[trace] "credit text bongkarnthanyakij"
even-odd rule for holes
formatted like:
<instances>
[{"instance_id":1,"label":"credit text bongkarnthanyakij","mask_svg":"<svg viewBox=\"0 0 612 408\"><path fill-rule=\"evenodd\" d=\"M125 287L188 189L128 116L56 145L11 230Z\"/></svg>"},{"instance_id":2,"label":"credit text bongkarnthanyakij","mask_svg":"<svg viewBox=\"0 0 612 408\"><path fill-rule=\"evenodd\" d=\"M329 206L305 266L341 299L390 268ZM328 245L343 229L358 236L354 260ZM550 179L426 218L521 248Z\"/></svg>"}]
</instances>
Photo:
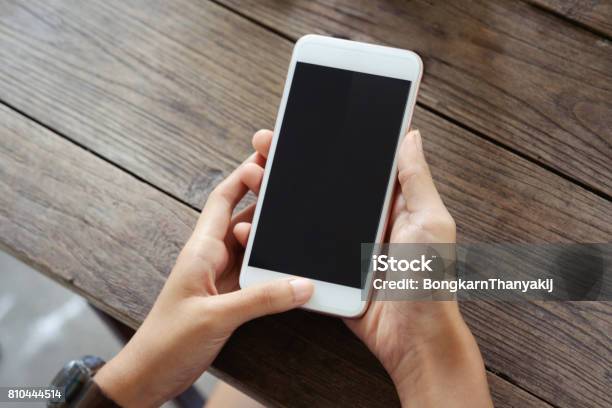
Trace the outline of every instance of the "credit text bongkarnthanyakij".
<instances>
[{"instance_id":1,"label":"credit text bongkarnthanyakij","mask_svg":"<svg viewBox=\"0 0 612 408\"><path fill-rule=\"evenodd\" d=\"M612 243L470 243L365 243L361 245L361 283L363 300L375 295L377 300L442 300L527 301L542 300L565 301L597 300L612 301Z\"/></svg>"},{"instance_id":2,"label":"credit text bongkarnthanyakij","mask_svg":"<svg viewBox=\"0 0 612 408\"><path fill-rule=\"evenodd\" d=\"M393 275L388 274L384 277L377 277L372 280L372 287L377 290L441 290L455 293L459 290L504 290L519 291L523 293L530 291L545 291L552 294L554 288L554 282L552 278L528 280L505 280L497 278L492 278L480 280L465 280L460 278L449 280L424 277L404 277L393 279ZM397 259L393 256L383 255L372 255L372 272L434 272L432 264L438 256L434 255L428 257L424 254L412 259Z\"/></svg>"}]
</instances>

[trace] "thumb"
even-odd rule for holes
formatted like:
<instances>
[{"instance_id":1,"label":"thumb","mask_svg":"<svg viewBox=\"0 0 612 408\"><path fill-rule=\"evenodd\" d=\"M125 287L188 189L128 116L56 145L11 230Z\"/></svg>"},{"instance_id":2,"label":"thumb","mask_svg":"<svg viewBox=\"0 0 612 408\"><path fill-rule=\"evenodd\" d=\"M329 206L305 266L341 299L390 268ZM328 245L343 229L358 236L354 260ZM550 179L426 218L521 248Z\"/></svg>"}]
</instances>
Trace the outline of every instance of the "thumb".
<instances>
[{"instance_id":1,"label":"thumb","mask_svg":"<svg viewBox=\"0 0 612 408\"><path fill-rule=\"evenodd\" d=\"M416 212L420 210L436 208L444 206L433 181L429 168L424 156L420 132L416 129L408 133L404 139L400 148L398 160L398 180L401 187L402 194L406 204L406 208L411 212Z\"/></svg>"},{"instance_id":2,"label":"thumb","mask_svg":"<svg viewBox=\"0 0 612 408\"><path fill-rule=\"evenodd\" d=\"M314 285L310 280L303 278L290 278L268 282L214 297L215 301L225 320L233 327L237 327L250 320L266 315L283 312L301 306L311 298L314 290Z\"/></svg>"}]
</instances>

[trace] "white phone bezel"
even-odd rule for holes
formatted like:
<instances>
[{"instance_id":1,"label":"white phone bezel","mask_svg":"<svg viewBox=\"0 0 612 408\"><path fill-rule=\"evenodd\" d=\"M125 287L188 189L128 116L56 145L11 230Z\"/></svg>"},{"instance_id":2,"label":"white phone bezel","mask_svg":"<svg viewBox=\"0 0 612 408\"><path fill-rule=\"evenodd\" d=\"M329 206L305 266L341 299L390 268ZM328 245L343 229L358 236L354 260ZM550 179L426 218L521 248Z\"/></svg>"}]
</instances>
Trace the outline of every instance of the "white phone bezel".
<instances>
[{"instance_id":1,"label":"white phone bezel","mask_svg":"<svg viewBox=\"0 0 612 408\"><path fill-rule=\"evenodd\" d=\"M290 277L294 275L249 266L248 262L255 237L261 209L266 190L281 126L296 64L302 62L407 80L412 81L406 104L404 118L398 138L398 142L394 160L392 175L397 172L397 153L403 136L409 127L415 104L422 73L422 62L416 52L316 35L307 35L298 39L293 51L287 77L275 125L273 138L253 219L251 231L245 252L239 282L242 288L276 279ZM324 313L345 317L357 317L363 314L367 308L368 301L364 300L360 289L312 279L315 286L314 295L302 308ZM376 236L376 243L382 242L386 227L391 199L395 185L395 177L391 177L388 183L383 209ZM365 286L370 287L369 278Z\"/></svg>"}]
</instances>

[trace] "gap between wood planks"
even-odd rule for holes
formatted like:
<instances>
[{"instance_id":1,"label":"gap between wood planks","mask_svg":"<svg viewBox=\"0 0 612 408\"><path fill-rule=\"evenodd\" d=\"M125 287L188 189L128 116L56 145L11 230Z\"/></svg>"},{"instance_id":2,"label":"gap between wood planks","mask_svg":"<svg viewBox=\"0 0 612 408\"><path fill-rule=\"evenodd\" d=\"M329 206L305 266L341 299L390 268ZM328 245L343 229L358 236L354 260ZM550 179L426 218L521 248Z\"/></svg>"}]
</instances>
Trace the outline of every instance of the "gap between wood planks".
<instances>
[{"instance_id":1,"label":"gap between wood planks","mask_svg":"<svg viewBox=\"0 0 612 408\"><path fill-rule=\"evenodd\" d=\"M568 23L574 25L592 33L605 39L612 42L612 36L607 32L597 27L589 25L588 23L581 21L577 18L573 18L562 13L561 11L554 8L541 2L541 0L524 0L529 4L538 9L544 12L551 14ZM604 20L607 17L603 16Z\"/></svg>"},{"instance_id":2,"label":"gap between wood planks","mask_svg":"<svg viewBox=\"0 0 612 408\"><path fill-rule=\"evenodd\" d=\"M480 131L462 123L455 119L441 112L422 103L417 102L417 105L437 116L463 129L476 136L510 152L517 156L546 170L604 199L612 202L612 196L611 196L588 185L579 180L572 177L544 163L537 160L526 154L491 137Z\"/></svg>"},{"instance_id":3,"label":"gap between wood planks","mask_svg":"<svg viewBox=\"0 0 612 408\"><path fill-rule=\"evenodd\" d=\"M417 101L416 105L446 120L478 137L504 149L570 182L608 201L612 202L612 196L603 191L591 186L564 172L554 168L551 166L498 140L489 136L482 132L457 120L422 102ZM254 24L271 32L293 44L296 40L287 34L218 0L209 0L213 3L229 11ZM536 3L527 2L533 7L555 16L569 24L579 27L594 34L610 40L608 36L604 33L592 28L585 24L567 17L560 13Z\"/></svg>"},{"instance_id":4,"label":"gap between wood planks","mask_svg":"<svg viewBox=\"0 0 612 408\"><path fill-rule=\"evenodd\" d=\"M0 103L15 112L40 126L45 129L59 136L89 153L126 173L143 183L165 195L175 200L189 208L201 213L201 209L194 206L177 196L159 187L125 167L117 163L112 161L104 156L65 134L33 117L27 113L0 98Z\"/></svg>"}]
</instances>

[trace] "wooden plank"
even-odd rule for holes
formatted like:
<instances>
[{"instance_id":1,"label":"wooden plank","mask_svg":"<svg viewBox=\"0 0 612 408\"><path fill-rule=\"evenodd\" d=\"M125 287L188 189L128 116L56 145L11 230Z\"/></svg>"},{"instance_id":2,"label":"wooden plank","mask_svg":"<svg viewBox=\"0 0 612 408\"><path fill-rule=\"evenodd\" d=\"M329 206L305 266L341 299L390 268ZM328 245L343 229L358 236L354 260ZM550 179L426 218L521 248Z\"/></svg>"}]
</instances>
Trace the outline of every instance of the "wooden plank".
<instances>
[{"instance_id":1,"label":"wooden plank","mask_svg":"<svg viewBox=\"0 0 612 408\"><path fill-rule=\"evenodd\" d=\"M347 0L297 0L281 5L276 0L218 0L233 9L294 39L308 33L332 34L414 50L424 58L425 71L419 101L433 109L485 134L514 149L610 196L612 192L612 104L612 45L609 41L522 2L506 0L417 1Z\"/></svg>"},{"instance_id":2,"label":"wooden plank","mask_svg":"<svg viewBox=\"0 0 612 408\"><path fill-rule=\"evenodd\" d=\"M495 407L510 407L514 408L531 407L551 407L551 405L541 400L495 375L487 372L492 395L493 402Z\"/></svg>"},{"instance_id":3,"label":"wooden plank","mask_svg":"<svg viewBox=\"0 0 612 408\"><path fill-rule=\"evenodd\" d=\"M515 384L529 384L525 388L557 407L609 407L612 401L609 391L609 375L612 358L610 347L610 335L612 331L612 316L610 302L547 302L515 303L493 302L485 306L482 302L461 303L463 314L469 316L468 320L491 367L495 367L494 372L503 373L511 372L510 379ZM547 374L538 374L539 369Z\"/></svg>"},{"instance_id":4,"label":"wooden plank","mask_svg":"<svg viewBox=\"0 0 612 408\"><path fill-rule=\"evenodd\" d=\"M196 221L196 212L98 158L35 124L0 104L0 246L86 297L100 308L134 328L138 326L151 306L182 245ZM253 321L238 330L215 362L216 372L240 388L266 402L276 406L396 406L398 402L391 382L376 360L339 320L300 311ZM546 405L536 398L494 375L488 374L494 395L500 406L542 407Z\"/></svg>"},{"instance_id":5,"label":"wooden plank","mask_svg":"<svg viewBox=\"0 0 612 408\"><path fill-rule=\"evenodd\" d=\"M250 139L254 131L273 122L290 54L290 44L280 41L282 48L276 52L262 52L255 44L279 44L278 37L209 2L175 1L53 1L8 1L0 3L0 78L0 99L39 119L49 126L175 196L196 207L201 206L213 186L251 151Z\"/></svg>"},{"instance_id":6,"label":"wooden plank","mask_svg":"<svg viewBox=\"0 0 612 408\"><path fill-rule=\"evenodd\" d=\"M527 0L531 3L539 6L564 16L569 19L596 31L609 38L612 37L612 3L608 0Z\"/></svg>"},{"instance_id":7,"label":"wooden plank","mask_svg":"<svg viewBox=\"0 0 612 408\"><path fill-rule=\"evenodd\" d=\"M237 130L227 112L240 112L236 120L244 130L272 124L291 44L210 3L184 4L177 2L150 3L140 8L123 3L69 2L27 2L25 8L9 2L2 5L0 28L3 38L0 90L3 99L172 194L194 205L199 205L211 185L235 162L247 154L249 135ZM517 242L610 241L610 203L421 109L416 110L415 124L422 129L434 173L446 201L460 226L460 239ZM590 350L592 346L601 351L602 333L596 330L593 338L581 339L579 333L592 331L589 313L576 324L569 319L553 318L565 336L548 338L544 351L524 345L541 344L546 332L533 326L534 316L550 306L509 305L505 311L485 304L480 311L466 308L467 318L480 340L488 365L545 399L578 402L584 397L579 385L588 377L595 403L605 402L605 375ZM488 315L512 340L513 348L500 349L480 314ZM571 349L571 353L548 360L551 351ZM138 11L147 9L145 27ZM531 367L532 361L542 361L541 367ZM223 32L237 40L218 36ZM265 43L265 53L257 46Z\"/></svg>"}]
</instances>

